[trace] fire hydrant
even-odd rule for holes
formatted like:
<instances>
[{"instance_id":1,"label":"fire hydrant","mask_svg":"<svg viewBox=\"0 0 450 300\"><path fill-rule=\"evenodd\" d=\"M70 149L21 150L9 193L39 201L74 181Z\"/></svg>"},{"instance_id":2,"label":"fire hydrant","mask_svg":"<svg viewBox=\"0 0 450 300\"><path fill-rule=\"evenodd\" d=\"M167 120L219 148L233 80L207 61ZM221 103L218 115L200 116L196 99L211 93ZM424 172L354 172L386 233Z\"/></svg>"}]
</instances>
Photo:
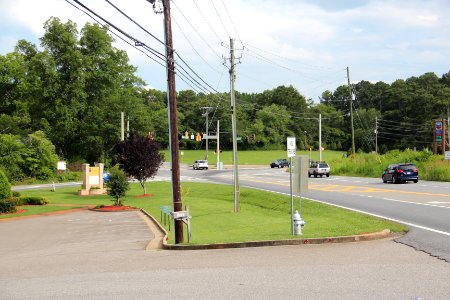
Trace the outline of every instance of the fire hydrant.
<instances>
[{"instance_id":1,"label":"fire hydrant","mask_svg":"<svg viewBox=\"0 0 450 300\"><path fill-rule=\"evenodd\" d=\"M298 212L299 211L295 211L295 213L293 217L294 229L294 234L297 235L302 235L302 228L305 224L305 221L303 220Z\"/></svg>"}]
</instances>

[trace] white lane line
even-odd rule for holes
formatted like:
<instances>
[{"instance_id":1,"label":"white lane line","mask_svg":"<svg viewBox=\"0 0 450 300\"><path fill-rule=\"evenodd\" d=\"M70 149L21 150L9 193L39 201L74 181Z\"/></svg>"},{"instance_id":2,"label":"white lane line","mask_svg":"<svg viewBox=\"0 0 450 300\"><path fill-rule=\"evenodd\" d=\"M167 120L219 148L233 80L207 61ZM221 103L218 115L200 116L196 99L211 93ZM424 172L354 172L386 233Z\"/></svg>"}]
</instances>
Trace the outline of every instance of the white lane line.
<instances>
[{"instance_id":1,"label":"white lane line","mask_svg":"<svg viewBox=\"0 0 450 300\"><path fill-rule=\"evenodd\" d=\"M432 202L425 203L413 202L408 201L400 200L389 198L382 198L382 199L387 201L398 202L402 203L411 204L427 206L442 208L445 208L450 209L450 207L437 205L433 204L428 204Z\"/></svg>"},{"instance_id":2,"label":"white lane line","mask_svg":"<svg viewBox=\"0 0 450 300\"><path fill-rule=\"evenodd\" d=\"M437 233L445 235L450 236L450 232L447 232L427 227L404 221L375 214L361 210L351 208L335 204L330 203L323 201L311 198L306 197L302 197L302 198L313 201L329 205L336 207L345 209L365 214L384 219L399 223L410 226ZM290 196L290 193L278 192L265 189L250 187L251 186L246 186L246 187L258 190L260 190L268 192ZM298 195L294 195L294 197L298 198L299 196ZM416 204L418 203L413 203ZM449 207L444 207L447 208Z\"/></svg>"},{"instance_id":3,"label":"white lane line","mask_svg":"<svg viewBox=\"0 0 450 300\"><path fill-rule=\"evenodd\" d=\"M427 203L434 204L450 204L450 202L444 202L436 201L432 201Z\"/></svg>"}]
</instances>

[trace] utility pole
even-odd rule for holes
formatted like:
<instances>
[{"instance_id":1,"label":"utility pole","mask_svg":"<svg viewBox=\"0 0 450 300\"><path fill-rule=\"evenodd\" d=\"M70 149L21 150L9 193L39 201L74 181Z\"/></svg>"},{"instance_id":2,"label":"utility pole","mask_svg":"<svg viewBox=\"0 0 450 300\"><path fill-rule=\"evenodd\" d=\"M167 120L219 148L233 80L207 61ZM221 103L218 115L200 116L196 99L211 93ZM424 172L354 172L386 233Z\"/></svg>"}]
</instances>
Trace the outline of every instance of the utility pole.
<instances>
[{"instance_id":1,"label":"utility pole","mask_svg":"<svg viewBox=\"0 0 450 300\"><path fill-rule=\"evenodd\" d=\"M217 133L216 131L217 139L216 151L217 155L217 162L216 167L219 171L220 159L220 139L219 134L220 130L219 129L220 122L221 121L217 120Z\"/></svg>"},{"instance_id":2,"label":"utility pole","mask_svg":"<svg viewBox=\"0 0 450 300\"><path fill-rule=\"evenodd\" d=\"M209 112L214 108L210 107L201 107L200 109L203 111L202 116L206 116L206 152L205 159L208 160L208 149L209 131L209 122L208 118Z\"/></svg>"},{"instance_id":3,"label":"utility pole","mask_svg":"<svg viewBox=\"0 0 450 300\"><path fill-rule=\"evenodd\" d=\"M354 133L353 114L353 96L350 83L350 78L349 67L347 67L347 71L348 85L350 100L350 112L351 124L352 142L352 158L356 157L355 156L355 144Z\"/></svg>"},{"instance_id":4,"label":"utility pole","mask_svg":"<svg viewBox=\"0 0 450 300\"><path fill-rule=\"evenodd\" d=\"M375 152L378 153L378 128L377 115L375 118Z\"/></svg>"},{"instance_id":5,"label":"utility pole","mask_svg":"<svg viewBox=\"0 0 450 300\"><path fill-rule=\"evenodd\" d=\"M236 126L236 118L235 95L234 87L235 77L235 72L234 42L232 38L230 38L230 63L231 67L230 68L230 90L231 102L232 124L233 151L233 168L234 200L234 212L239 212L239 181L238 172L237 153L237 149Z\"/></svg>"},{"instance_id":6,"label":"utility pole","mask_svg":"<svg viewBox=\"0 0 450 300\"><path fill-rule=\"evenodd\" d=\"M172 194L173 210L174 212L183 210L182 209L180 175L178 130L177 117L176 89L175 84L175 65L171 25L170 4L170 0L160 0L163 6L164 20L164 26L166 50L166 58L168 90L168 102L169 134L171 161L172 181ZM177 244L184 242L183 229L183 220L174 220L175 242ZM155 0L146 0L150 2L155 9Z\"/></svg>"},{"instance_id":7,"label":"utility pole","mask_svg":"<svg viewBox=\"0 0 450 300\"><path fill-rule=\"evenodd\" d=\"M320 113L319 116L319 161L322 161L322 141L321 128L322 118Z\"/></svg>"},{"instance_id":8,"label":"utility pole","mask_svg":"<svg viewBox=\"0 0 450 300\"><path fill-rule=\"evenodd\" d=\"M121 141L124 141L124 112L121 112Z\"/></svg>"}]
</instances>

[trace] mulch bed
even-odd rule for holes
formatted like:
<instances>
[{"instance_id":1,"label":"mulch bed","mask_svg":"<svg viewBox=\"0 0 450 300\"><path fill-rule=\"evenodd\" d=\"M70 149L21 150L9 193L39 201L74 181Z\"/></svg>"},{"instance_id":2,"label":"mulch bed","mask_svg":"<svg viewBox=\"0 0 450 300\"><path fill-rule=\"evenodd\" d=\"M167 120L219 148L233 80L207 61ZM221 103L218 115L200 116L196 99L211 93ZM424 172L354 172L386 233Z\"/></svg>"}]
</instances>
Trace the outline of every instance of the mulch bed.
<instances>
[{"instance_id":1,"label":"mulch bed","mask_svg":"<svg viewBox=\"0 0 450 300\"><path fill-rule=\"evenodd\" d=\"M155 195L153 194L143 194L141 195L135 196L135 198L142 198L151 197Z\"/></svg>"},{"instance_id":2,"label":"mulch bed","mask_svg":"<svg viewBox=\"0 0 450 300\"><path fill-rule=\"evenodd\" d=\"M122 211L133 210L137 210L137 208L130 206L117 206L109 205L111 206L105 206L96 208L92 208L90 209L94 211L109 212Z\"/></svg>"},{"instance_id":3,"label":"mulch bed","mask_svg":"<svg viewBox=\"0 0 450 300\"><path fill-rule=\"evenodd\" d=\"M16 210L16 212L4 213L0 213L0 215L14 214L23 213L27 211L26 209L20 209Z\"/></svg>"}]
</instances>

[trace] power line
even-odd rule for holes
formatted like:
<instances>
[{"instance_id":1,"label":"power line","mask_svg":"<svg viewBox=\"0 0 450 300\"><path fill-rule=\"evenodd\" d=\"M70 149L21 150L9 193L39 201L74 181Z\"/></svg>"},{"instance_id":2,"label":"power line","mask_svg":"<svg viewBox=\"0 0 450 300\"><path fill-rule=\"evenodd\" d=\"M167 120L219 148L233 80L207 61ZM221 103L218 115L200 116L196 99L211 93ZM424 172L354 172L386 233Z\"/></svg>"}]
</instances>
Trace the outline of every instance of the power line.
<instances>
[{"instance_id":1,"label":"power line","mask_svg":"<svg viewBox=\"0 0 450 300\"><path fill-rule=\"evenodd\" d=\"M193 0L194 3L201 15L206 22L217 38L221 44L225 43L222 41L217 33L211 25L203 13L200 8L197 4L195 0Z\"/></svg>"},{"instance_id":2,"label":"power line","mask_svg":"<svg viewBox=\"0 0 450 300\"><path fill-rule=\"evenodd\" d=\"M231 37L226 28L218 11L214 3L214 0L211 0L211 2L218 17L224 29L227 34L228 37Z\"/></svg>"},{"instance_id":3,"label":"power line","mask_svg":"<svg viewBox=\"0 0 450 300\"><path fill-rule=\"evenodd\" d=\"M206 40L198 31L192 24L189 20L179 8L176 3L172 0L171 1L175 6L175 7L187 22L194 30L203 42L213 51L215 55L221 59L221 57L214 49Z\"/></svg>"},{"instance_id":4,"label":"power line","mask_svg":"<svg viewBox=\"0 0 450 300\"><path fill-rule=\"evenodd\" d=\"M241 43L242 43L242 41L239 35L238 31L237 31L233 21L226 6L224 1L222 0L222 3L228 16L233 27L235 32L236 32L238 38Z\"/></svg>"}]
</instances>

